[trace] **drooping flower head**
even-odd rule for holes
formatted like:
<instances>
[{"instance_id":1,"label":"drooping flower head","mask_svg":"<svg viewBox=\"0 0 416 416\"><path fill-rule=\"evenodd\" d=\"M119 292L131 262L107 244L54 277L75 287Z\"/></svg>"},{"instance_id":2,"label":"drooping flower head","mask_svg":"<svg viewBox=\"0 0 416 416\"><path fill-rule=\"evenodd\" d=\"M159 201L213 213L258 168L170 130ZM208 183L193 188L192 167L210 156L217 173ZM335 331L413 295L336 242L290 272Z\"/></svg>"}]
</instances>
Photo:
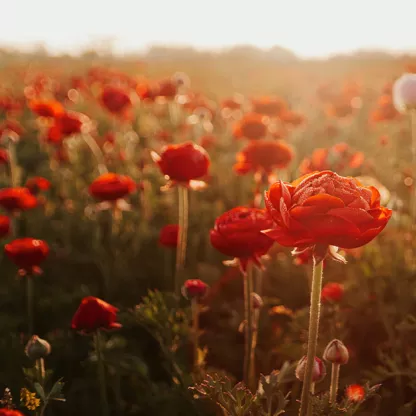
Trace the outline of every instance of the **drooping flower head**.
<instances>
[{"instance_id":1,"label":"drooping flower head","mask_svg":"<svg viewBox=\"0 0 416 416\"><path fill-rule=\"evenodd\" d=\"M275 169L281 169L286 168L293 158L294 154L292 148L283 141L278 141L261 139L254 141L250 141L246 147L236 155L237 162L234 166L235 171L240 174L244 174L250 172L259 172L269 174Z\"/></svg>"},{"instance_id":2,"label":"drooping flower head","mask_svg":"<svg viewBox=\"0 0 416 416\"><path fill-rule=\"evenodd\" d=\"M190 182L204 177L208 172L210 161L208 154L203 148L190 142L176 145L169 145L164 147L160 155L152 152L153 159L158 165L163 174L169 178L174 183L178 183L186 186L190 184Z\"/></svg>"},{"instance_id":3,"label":"drooping flower head","mask_svg":"<svg viewBox=\"0 0 416 416\"><path fill-rule=\"evenodd\" d=\"M96 297L89 296L83 299L78 309L75 313L72 320L71 328L82 333L87 334L99 329L106 330L118 329L122 325L116 322L118 309L110 304Z\"/></svg>"},{"instance_id":4,"label":"drooping flower head","mask_svg":"<svg viewBox=\"0 0 416 416\"><path fill-rule=\"evenodd\" d=\"M331 171L323 171L306 175L291 184L279 181L272 185L265 195L266 206L275 223L274 228L264 232L283 246L296 247L300 250L313 247L325 250L329 248L332 255L341 260L331 247L352 248L363 246L375 238L384 228L391 217L392 211L380 205L380 195L376 188L363 186L356 179L349 177L343 177Z\"/></svg>"},{"instance_id":5,"label":"drooping flower head","mask_svg":"<svg viewBox=\"0 0 416 416\"><path fill-rule=\"evenodd\" d=\"M211 245L225 255L238 259L242 270L245 271L249 261L252 261L259 266L261 266L260 257L266 254L273 244L273 240L261 232L271 227L273 223L269 215L265 210L255 208L238 207L226 212L216 219L214 227L210 232Z\"/></svg>"},{"instance_id":6,"label":"drooping flower head","mask_svg":"<svg viewBox=\"0 0 416 416\"><path fill-rule=\"evenodd\" d=\"M89 188L90 194L96 199L100 201L115 201L121 199L125 197L136 189L136 185L134 181L129 176L121 175L114 173L107 173L100 176L92 182Z\"/></svg>"},{"instance_id":7,"label":"drooping flower head","mask_svg":"<svg viewBox=\"0 0 416 416\"><path fill-rule=\"evenodd\" d=\"M5 246L5 253L19 268L19 273L22 275L29 275L42 273L39 266L47 257L49 253L49 247L45 241L31 238L22 238L14 240Z\"/></svg>"},{"instance_id":8,"label":"drooping flower head","mask_svg":"<svg viewBox=\"0 0 416 416\"><path fill-rule=\"evenodd\" d=\"M0 206L4 209L11 213L16 212L28 210L34 208L37 204L37 199L28 189L24 187L16 187L14 188L5 188L0 190Z\"/></svg>"}]
</instances>

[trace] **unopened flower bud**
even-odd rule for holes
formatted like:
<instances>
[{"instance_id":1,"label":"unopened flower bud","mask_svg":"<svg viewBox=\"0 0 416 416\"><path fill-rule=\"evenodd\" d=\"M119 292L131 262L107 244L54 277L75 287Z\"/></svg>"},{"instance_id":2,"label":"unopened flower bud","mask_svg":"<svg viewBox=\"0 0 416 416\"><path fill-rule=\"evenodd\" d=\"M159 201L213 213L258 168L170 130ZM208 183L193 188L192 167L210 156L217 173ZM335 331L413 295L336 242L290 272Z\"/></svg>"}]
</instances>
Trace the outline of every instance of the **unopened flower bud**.
<instances>
[{"instance_id":1,"label":"unopened flower bud","mask_svg":"<svg viewBox=\"0 0 416 416\"><path fill-rule=\"evenodd\" d=\"M393 98L394 104L396 108L399 112L403 113L409 110L416 110L416 74L406 73L396 80L393 87Z\"/></svg>"},{"instance_id":2,"label":"unopened flower bud","mask_svg":"<svg viewBox=\"0 0 416 416\"><path fill-rule=\"evenodd\" d=\"M326 375L326 368L322 360L317 357L315 357L313 365L312 377L312 381L315 383L322 381ZM295 373L296 377L301 381L305 380L304 379L306 368L307 356L303 356L299 361L296 368Z\"/></svg>"},{"instance_id":3,"label":"unopened flower bud","mask_svg":"<svg viewBox=\"0 0 416 416\"><path fill-rule=\"evenodd\" d=\"M252 308L255 309L261 309L263 305L264 304L262 299L261 296L254 292L252 292L251 295Z\"/></svg>"},{"instance_id":4,"label":"unopened flower bud","mask_svg":"<svg viewBox=\"0 0 416 416\"><path fill-rule=\"evenodd\" d=\"M333 339L327 346L323 354L323 358L327 361L331 363L343 365L347 363L349 359L349 354L348 350L344 344L338 339Z\"/></svg>"},{"instance_id":5,"label":"unopened flower bud","mask_svg":"<svg viewBox=\"0 0 416 416\"><path fill-rule=\"evenodd\" d=\"M202 298L207 292L208 288L209 288L207 284L202 281L198 279L188 279L184 284L182 288L182 295L188 299L197 298Z\"/></svg>"},{"instance_id":6,"label":"unopened flower bud","mask_svg":"<svg viewBox=\"0 0 416 416\"><path fill-rule=\"evenodd\" d=\"M41 358L44 358L50 354L51 350L51 346L47 341L40 338L37 335L33 335L28 342L25 348L25 352L28 357L32 360L37 360Z\"/></svg>"}]
</instances>

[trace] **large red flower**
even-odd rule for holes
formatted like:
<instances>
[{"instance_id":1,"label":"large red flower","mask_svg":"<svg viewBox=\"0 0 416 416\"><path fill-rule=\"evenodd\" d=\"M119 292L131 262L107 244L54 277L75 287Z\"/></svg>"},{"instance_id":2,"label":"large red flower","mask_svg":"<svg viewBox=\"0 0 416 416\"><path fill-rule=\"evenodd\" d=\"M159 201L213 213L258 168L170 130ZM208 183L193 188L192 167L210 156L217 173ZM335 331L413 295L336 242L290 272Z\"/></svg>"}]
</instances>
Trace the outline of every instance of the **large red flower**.
<instances>
[{"instance_id":1,"label":"large red flower","mask_svg":"<svg viewBox=\"0 0 416 416\"><path fill-rule=\"evenodd\" d=\"M45 241L31 238L23 238L19 239L16 239L5 246L5 254L19 267L21 274L28 274L39 273L39 266L47 257L49 253L49 247Z\"/></svg>"},{"instance_id":2,"label":"large red flower","mask_svg":"<svg viewBox=\"0 0 416 416\"><path fill-rule=\"evenodd\" d=\"M89 296L84 298L72 319L71 328L83 333L89 333L99 329L107 330L118 329L122 325L116 322L118 309L110 304L96 297Z\"/></svg>"},{"instance_id":3,"label":"large red flower","mask_svg":"<svg viewBox=\"0 0 416 416\"><path fill-rule=\"evenodd\" d=\"M271 227L273 223L267 211L261 209L241 207L238 207L226 212L216 219L214 227L210 232L210 236L211 244L219 251L226 255L239 259L241 266L244 271L249 261L253 261L260 266L259 257L267 253L273 244L273 240L261 232L261 231Z\"/></svg>"},{"instance_id":4,"label":"large red flower","mask_svg":"<svg viewBox=\"0 0 416 416\"><path fill-rule=\"evenodd\" d=\"M331 246L346 248L353 248L363 246L372 240L383 230L391 216L391 210L380 206L380 195L377 189L373 187L363 187L356 179L349 177L343 177L331 171L323 171L304 176L292 183L275 182L265 194L266 206L275 223L274 228L264 232L283 246L300 247L304 248L317 245L322 247Z\"/></svg>"},{"instance_id":5,"label":"large red flower","mask_svg":"<svg viewBox=\"0 0 416 416\"><path fill-rule=\"evenodd\" d=\"M233 169L238 173L243 174L249 172L249 171L271 173L273 169L277 168L282 169L288 166L293 157L293 151L291 147L282 141L263 140L252 141L240 152L237 155L237 162Z\"/></svg>"},{"instance_id":6,"label":"large red flower","mask_svg":"<svg viewBox=\"0 0 416 416\"><path fill-rule=\"evenodd\" d=\"M129 176L121 175L114 173L108 173L100 176L92 182L89 188L89 191L92 196L98 200L103 201L114 201L123 198L134 191L136 189L136 185L134 181Z\"/></svg>"},{"instance_id":7,"label":"large red flower","mask_svg":"<svg viewBox=\"0 0 416 416\"><path fill-rule=\"evenodd\" d=\"M129 94L124 90L118 87L112 86L106 86L103 90L101 96L101 101L104 107L110 112L114 114L120 114L124 112L129 108L132 104Z\"/></svg>"},{"instance_id":8,"label":"large red flower","mask_svg":"<svg viewBox=\"0 0 416 416\"><path fill-rule=\"evenodd\" d=\"M152 154L153 158L158 164L163 174L168 176L172 181L182 183L189 183L189 181L201 178L207 174L210 163L210 160L207 152L201 147L190 142L176 145L169 145L164 148L160 156L154 153Z\"/></svg>"},{"instance_id":9,"label":"large red flower","mask_svg":"<svg viewBox=\"0 0 416 416\"><path fill-rule=\"evenodd\" d=\"M37 206L37 200L27 188L19 187L13 188L5 188L0 190L0 206L6 210L10 212L29 210Z\"/></svg>"}]
</instances>

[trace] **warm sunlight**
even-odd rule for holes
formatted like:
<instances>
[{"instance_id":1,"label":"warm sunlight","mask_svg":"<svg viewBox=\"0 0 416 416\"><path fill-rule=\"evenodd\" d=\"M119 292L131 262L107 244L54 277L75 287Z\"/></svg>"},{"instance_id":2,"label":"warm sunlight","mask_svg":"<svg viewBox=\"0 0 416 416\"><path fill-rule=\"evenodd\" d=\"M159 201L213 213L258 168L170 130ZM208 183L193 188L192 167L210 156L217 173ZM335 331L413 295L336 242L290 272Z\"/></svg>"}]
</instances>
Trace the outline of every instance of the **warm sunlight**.
<instances>
[{"instance_id":1,"label":"warm sunlight","mask_svg":"<svg viewBox=\"0 0 416 416\"><path fill-rule=\"evenodd\" d=\"M14 0L6 5L7 18L3 18L0 28L1 45L23 48L43 44L52 52L70 51L75 52L83 48L99 45L102 40L110 41L117 52L139 51L153 44L190 45L200 48L216 48L238 44L250 44L261 47L277 45L289 48L301 56L318 56L364 48L388 49L402 51L415 49L416 27L414 23L414 0L396 0L392 9L392 2L372 0L352 0L348 2L325 0L308 1L304 0L281 1L277 0L238 1L234 0L214 0L202 2L179 0L172 2L161 0L148 1L120 0L116 2L75 0L68 2L49 0Z\"/></svg>"}]
</instances>

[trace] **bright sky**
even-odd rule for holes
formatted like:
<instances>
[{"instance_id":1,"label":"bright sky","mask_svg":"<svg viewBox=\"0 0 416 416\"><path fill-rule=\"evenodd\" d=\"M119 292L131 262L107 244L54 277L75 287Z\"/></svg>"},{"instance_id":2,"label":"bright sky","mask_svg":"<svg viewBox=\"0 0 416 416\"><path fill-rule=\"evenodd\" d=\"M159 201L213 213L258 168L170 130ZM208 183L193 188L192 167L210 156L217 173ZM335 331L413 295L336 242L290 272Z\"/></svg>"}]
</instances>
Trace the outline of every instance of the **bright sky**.
<instances>
[{"instance_id":1,"label":"bright sky","mask_svg":"<svg viewBox=\"0 0 416 416\"><path fill-rule=\"evenodd\" d=\"M4 3L0 28L0 44L24 48L34 44L44 43L50 52L76 52L104 38L114 39L114 50L118 52L139 51L154 44L179 45L190 45L200 48L217 48L239 44L250 44L262 47L277 45L289 48L301 56L322 56L333 53L350 51L361 48L377 48L416 51L416 0L222 0L0 0Z\"/></svg>"}]
</instances>

